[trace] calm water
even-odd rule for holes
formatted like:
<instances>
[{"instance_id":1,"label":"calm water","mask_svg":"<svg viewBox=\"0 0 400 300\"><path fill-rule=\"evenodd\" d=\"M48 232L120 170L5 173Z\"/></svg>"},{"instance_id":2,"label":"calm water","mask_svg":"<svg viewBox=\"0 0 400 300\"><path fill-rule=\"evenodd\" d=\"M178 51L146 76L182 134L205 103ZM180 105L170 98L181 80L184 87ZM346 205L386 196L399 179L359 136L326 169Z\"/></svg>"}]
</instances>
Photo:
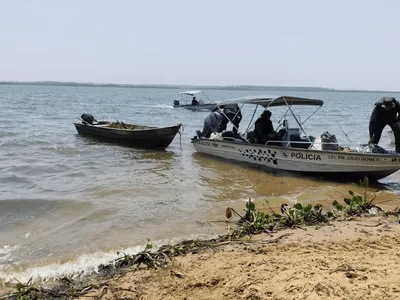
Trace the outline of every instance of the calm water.
<instances>
[{"instance_id":1,"label":"calm water","mask_svg":"<svg viewBox=\"0 0 400 300\"><path fill-rule=\"evenodd\" d=\"M115 257L116 251L136 252L148 239L161 243L190 236L207 235L225 231L223 223L214 221L223 220L226 206L242 207L243 201L249 197L269 199L273 203L298 200L325 201L342 198L349 189L360 190L354 183L341 184L290 175L268 174L257 169L211 158L195 153L189 141L195 130L200 129L208 112L193 112L171 107L178 90L115 88L23 86L0 86L0 277L25 280L32 276L55 276L80 269L88 270ZM206 93L213 99L217 100L254 94L287 94L325 99L325 106L307 123L306 130L315 135L327 130L335 134L342 143L349 142L337 125L337 120L353 142L366 142L368 138L368 121L373 105L382 95L370 93L349 93L259 92L210 90ZM180 143L179 134L166 151L144 151L92 140L77 135L73 123L84 112L90 112L98 119L117 119L129 123L163 126L184 123L184 130ZM395 199L398 192L400 175L396 173L380 182L376 187L386 189L382 199ZM385 128L381 145L392 150ZM241 128L245 128L252 111L245 110ZM274 117L278 115L279 110L273 110Z\"/></svg>"}]
</instances>

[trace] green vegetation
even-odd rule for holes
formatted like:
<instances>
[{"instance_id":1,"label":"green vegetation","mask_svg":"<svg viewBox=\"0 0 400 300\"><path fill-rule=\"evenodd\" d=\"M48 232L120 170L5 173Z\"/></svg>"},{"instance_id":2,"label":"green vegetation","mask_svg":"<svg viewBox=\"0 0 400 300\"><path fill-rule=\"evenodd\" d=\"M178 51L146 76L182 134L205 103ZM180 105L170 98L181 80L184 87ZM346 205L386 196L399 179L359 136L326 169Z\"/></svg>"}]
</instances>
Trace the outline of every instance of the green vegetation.
<instances>
[{"instance_id":1,"label":"green vegetation","mask_svg":"<svg viewBox=\"0 0 400 300\"><path fill-rule=\"evenodd\" d=\"M356 215L360 216L360 215L368 213L370 209L374 208L378 210L382 210L374 204L374 200L381 192L376 192L370 197L367 190L369 181L366 176L363 181L360 181L360 183L364 188L364 195L356 195L353 191L349 191L350 198L344 198L345 205L340 204L336 199L333 203L333 205L337 211L343 211L352 216Z\"/></svg>"},{"instance_id":2,"label":"green vegetation","mask_svg":"<svg viewBox=\"0 0 400 300\"><path fill-rule=\"evenodd\" d=\"M274 231L284 228L291 228L321 224L325 223L331 220L336 219L339 214L344 214L344 216L367 216L372 213L383 212L374 202L375 199L381 192L376 192L371 195L368 192L369 179L365 177L360 183L364 187L364 191L363 195L359 195L350 190L349 192L350 198L344 198L344 204L340 204L337 200L333 201L333 210L323 211L323 206L319 204L314 205L297 203L292 206L282 205L281 210L282 214L277 214L270 208L272 214L270 215L256 209L256 204L250 200L246 203L245 213L243 217L231 208L227 208L226 215L229 219L232 215L230 210L240 217L238 229L232 235L236 237L241 237L245 235L250 235ZM385 213L386 215L391 213Z\"/></svg>"}]
</instances>

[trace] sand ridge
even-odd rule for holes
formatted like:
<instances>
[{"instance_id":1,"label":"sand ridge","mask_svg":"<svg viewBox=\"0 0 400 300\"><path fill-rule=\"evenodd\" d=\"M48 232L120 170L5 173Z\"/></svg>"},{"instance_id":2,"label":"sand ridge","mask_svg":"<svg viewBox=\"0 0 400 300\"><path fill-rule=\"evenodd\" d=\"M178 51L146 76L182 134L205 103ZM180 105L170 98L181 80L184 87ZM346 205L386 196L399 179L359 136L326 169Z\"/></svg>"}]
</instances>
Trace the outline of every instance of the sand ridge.
<instances>
[{"instance_id":1,"label":"sand ridge","mask_svg":"<svg viewBox=\"0 0 400 300\"><path fill-rule=\"evenodd\" d=\"M351 221L335 221L323 226L314 226L301 229L288 229L269 235L254 236L249 240L231 243L199 253L176 257L166 268L152 269L129 270L115 277L102 280L99 286L81 299L267 299L400 299L400 288L398 284L400 279L400 226L396 217L374 217L370 218L356 218Z\"/></svg>"}]
</instances>

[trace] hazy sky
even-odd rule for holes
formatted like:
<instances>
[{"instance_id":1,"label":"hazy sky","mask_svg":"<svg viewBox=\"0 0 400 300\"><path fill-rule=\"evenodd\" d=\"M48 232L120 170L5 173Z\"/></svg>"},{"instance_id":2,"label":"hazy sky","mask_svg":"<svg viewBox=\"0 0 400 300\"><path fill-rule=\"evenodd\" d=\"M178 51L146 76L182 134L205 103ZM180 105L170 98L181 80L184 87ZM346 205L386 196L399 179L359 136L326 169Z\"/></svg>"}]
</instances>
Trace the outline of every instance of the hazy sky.
<instances>
[{"instance_id":1,"label":"hazy sky","mask_svg":"<svg viewBox=\"0 0 400 300\"><path fill-rule=\"evenodd\" d=\"M217 85L237 85L241 84L297 86L317 86L348 89L379 89L400 90L400 1L396 0L331 0L270 0L140 0L0 0L0 80L40 81L45 80L91 82L180 84Z\"/></svg>"}]
</instances>

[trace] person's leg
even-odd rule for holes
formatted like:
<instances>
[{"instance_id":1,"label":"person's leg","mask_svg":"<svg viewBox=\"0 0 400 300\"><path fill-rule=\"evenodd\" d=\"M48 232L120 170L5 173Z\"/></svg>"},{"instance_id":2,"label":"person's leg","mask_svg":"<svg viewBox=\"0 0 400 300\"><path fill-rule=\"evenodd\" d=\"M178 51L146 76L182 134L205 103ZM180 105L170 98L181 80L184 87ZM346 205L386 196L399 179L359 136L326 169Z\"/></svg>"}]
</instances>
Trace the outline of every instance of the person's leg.
<instances>
[{"instance_id":1,"label":"person's leg","mask_svg":"<svg viewBox=\"0 0 400 300\"><path fill-rule=\"evenodd\" d=\"M227 129L227 123L229 122L224 115L223 119L220 124L219 129L218 127L218 132L221 132Z\"/></svg>"},{"instance_id":2,"label":"person's leg","mask_svg":"<svg viewBox=\"0 0 400 300\"><path fill-rule=\"evenodd\" d=\"M400 153L400 122L398 121L396 122L390 126L393 131L395 139L395 149L396 153Z\"/></svg>"},{"instance_id":3,"label":"person's leg","mask_svg":"<svg viewBox=\"0 0 400 300\"><path fill-rule=\"evenodd\" d=\"M227 115L232 124L232 130L235 135L239 134L238 133L238 130L240 122L240 120L236 112L228 112Z\"/></svg>"},{"instance_id":4,"label":"person's leg","mask_svg":"<svg viewBox=\"0 0 400 300\"><path fill-rule=\"evenodd\" d=\"M373 137L372 141L374 144L378 144L380 140L382 132L384 128L387 124L388 123L384 122L377 120L376 123L376 130Z\"/></svg>"},{"instance_id":5,"label":"person's leg","mask_svg":"<svg viewBox=\"0 0 400 300\"><path fill-rule=\"evenodd\" d=\"M232 122L233 124L233 128L232 130L235 135L239 134L238 133L238 131L240 120L236 119Z\"/></svg>"}]
</instances>

